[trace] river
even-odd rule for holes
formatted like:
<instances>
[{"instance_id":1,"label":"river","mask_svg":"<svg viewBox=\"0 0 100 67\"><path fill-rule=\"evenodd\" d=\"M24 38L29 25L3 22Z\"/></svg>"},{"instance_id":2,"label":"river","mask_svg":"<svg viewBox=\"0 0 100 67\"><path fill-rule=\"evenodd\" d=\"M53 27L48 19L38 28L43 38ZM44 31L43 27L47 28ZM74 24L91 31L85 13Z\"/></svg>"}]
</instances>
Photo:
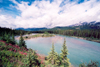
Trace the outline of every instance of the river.
<instances>
[{"instance_id":1,"label":"river","mask_svg":"<svg viewBox=\"0 0 100 67\"><path fill-rule=\"evenodd\" d=\"M61 52L62 46L64 41L64 37L66 40L66 44L68 51L69 55L68 56L70 62L74 67L78 67L80 63L84 63L82 62L87 63L88 63L92 60L94 61L98 61L100 64L100 43L89 41L81 39L80 39L73 37L58 35L54 37L42 37L34 38L26 40L25 39L27 47L33 49L33 50L37 50L37 54L38 53L46 55L49 55L47 54L51 51L52 43L54 43L55 49L56 52L60 54Z\"/></svg>"}]
</instances>

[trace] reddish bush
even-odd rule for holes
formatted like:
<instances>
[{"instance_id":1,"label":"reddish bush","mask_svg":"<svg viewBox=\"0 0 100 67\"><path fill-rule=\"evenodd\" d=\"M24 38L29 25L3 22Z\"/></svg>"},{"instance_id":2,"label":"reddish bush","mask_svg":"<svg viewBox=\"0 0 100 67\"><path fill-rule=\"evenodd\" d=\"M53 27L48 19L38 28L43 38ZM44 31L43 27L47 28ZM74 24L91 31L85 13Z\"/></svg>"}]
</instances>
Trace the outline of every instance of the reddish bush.
<instances>
[{"instance_id":1,"label":"reddish bush","mask_svg":"<svg viewBox=\"0 0 100 67\"><path fill-rule=\"evenodd\" d=\"M27 55L28 54L20 51L18 52L23 55Z\"/></svg>"},{"instance_id":2,"label":"reddish bush","mask_svg":"<svg viewBox=\"0 0 100 67\"><path fill-rule=\"evenodd\" d=\"M11 46L12 46L12 44L8 44Z\"/></svg>"},{"instance_id":3,"label":"reddish bush","mask_svg":"<svg viewBox=\"0 0 100 67\"><path fill-rule=\"evenodd\" d=\"M7 43L6 45L8 45Z\"/></svg>"},{"instance_id":4,"label":"reddish bush","mask_svg":"<svg viewBox=\"0 0 100 67\"><path fill-rule=\"evenodd\" d=\"M16 52L16 50L13 51Z\"/></svg>"},{"instance_id":5,"label":"reddish bush","mask_svg":"<svg viewBox=\"0 0 100 67\"><path fill-rule=\"evenodd\" d=\"M12 51L14 49L11 48L8 50Z\"/></svg>"},{"instance_id":6,"label":"reddish bush","mask_svg":"<svg viewBox=\"0 0 100 67\"><path fill-rule=\"evenodd\" d=\"M4 41L0 40L0 42L6 43L5 42L7 41Z\"/></svg>"}]
</instances>

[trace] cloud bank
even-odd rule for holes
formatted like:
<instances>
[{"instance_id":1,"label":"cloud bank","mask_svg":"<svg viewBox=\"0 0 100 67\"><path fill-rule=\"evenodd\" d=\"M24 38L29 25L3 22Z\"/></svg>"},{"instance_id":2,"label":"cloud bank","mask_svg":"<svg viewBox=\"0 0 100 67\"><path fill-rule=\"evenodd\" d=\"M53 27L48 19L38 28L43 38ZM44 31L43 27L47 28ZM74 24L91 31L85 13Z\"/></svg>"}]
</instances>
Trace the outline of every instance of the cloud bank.
<instances>
[{"instance_id":1,"label":"cloud bank","mask_svg":"<svg viewBox=\"0 0 100 67\"><path fill-rule=\"evenodd\" d=\"M15 4L17 5L10 5L10 7L8 8L17 9L19 12L20 10L20 15L16 15L16 17L14 17L9 14L5 14L5 15L1 13L2 11L0 8L0 26L5 27L16 28L21 27L26 28L30 28L39 27L37 28L44 27L51 28L57 26L66 26L81 22L88 22L95 21L99 22L100 20L100 1L92 0L88 1L86 0L82 3L78 4L78 0L76 1L70 2L72 1L66 0L67 1L59 0L53 0L55 1L51 2L51 4L49 0L44 1L46 0L39 1L37 0L31 3L33 4L29 5L28 6L29 2L20 1L22 2L20 3L18 3L18 2L14 0L9 0L11 1Z\"/></svg>"}]
</instances>

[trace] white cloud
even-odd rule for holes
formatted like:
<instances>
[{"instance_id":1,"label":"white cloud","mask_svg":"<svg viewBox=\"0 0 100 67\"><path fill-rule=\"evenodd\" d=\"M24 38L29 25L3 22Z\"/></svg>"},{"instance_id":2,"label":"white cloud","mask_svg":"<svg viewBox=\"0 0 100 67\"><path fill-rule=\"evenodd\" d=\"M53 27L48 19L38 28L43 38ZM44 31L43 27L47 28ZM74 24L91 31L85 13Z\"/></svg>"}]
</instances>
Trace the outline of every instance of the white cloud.
<instances>
[{"instance_id":1,"label":"white cloud","mask_svg":"<svg viewBox=\"0 0 100 67\"><path fill-rule=\"evenodd\" d=\"M14 26L15 22L14 24L15 18L14 20L11 16L1 15L0 16L0 26L2 27L15 28L15 24Z\"/></svg>"},{"instance_id":2,"label":"white cloud","mask_svg":"<svg viewBox=\"0 0 100 67\"><path fill-rule=\"evenodd\" d=\"M26 28L33 27L48 27L63 26L67 26L73 24L81 22L79 21L83 22L88 21L86 22L96 21L100 21L100 2L98 2L95 0L89 0L91 1L84 0L86 1L80 4L77 4L76 0L75 2L71 2L68 0L63 3L67 3L61 7L59 7L62 2L62 0L53 0L55 1L51 3L48 1L42 0L44 1L37 1L33 2L29 7L28 2L23 2L22 0L21 4L15 1L16 0L10 0L14 2L17 6L14 6L16 9L21 11L21 12L20 16L16 16L16 18L15 18L8 16L0 15L0 26L12 27L15 28L22 27Z\"/></svg>"}]
</instances>

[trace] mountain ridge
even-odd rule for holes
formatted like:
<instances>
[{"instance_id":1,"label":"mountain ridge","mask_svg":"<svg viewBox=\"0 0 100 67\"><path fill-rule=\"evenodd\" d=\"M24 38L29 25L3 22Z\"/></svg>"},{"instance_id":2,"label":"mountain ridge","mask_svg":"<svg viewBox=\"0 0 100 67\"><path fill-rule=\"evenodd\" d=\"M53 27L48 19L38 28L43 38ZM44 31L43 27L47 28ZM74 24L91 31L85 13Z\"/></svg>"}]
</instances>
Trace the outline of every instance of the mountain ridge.
<instances>
[{"instance_id":1,"label":"mountain ridge","mask_svg":"<svg viewBox=\"0 0 100 67\"><path fill-rule=\"evenodd\" d=\"M81 29L79 30L90 29L100 29L100 22L93 21L91 22L82 22L68 26L64 26L63 28L63 26L59 26L52 28L49 29L44 27L42 28L25 28L27 29L23 28L18 28L15 30L19 30L32 31L40 31L44 30L42 31L47 30L67 30L71 29L72 31L72 29L76 30Z\"/></svg>"}]
</instances>

